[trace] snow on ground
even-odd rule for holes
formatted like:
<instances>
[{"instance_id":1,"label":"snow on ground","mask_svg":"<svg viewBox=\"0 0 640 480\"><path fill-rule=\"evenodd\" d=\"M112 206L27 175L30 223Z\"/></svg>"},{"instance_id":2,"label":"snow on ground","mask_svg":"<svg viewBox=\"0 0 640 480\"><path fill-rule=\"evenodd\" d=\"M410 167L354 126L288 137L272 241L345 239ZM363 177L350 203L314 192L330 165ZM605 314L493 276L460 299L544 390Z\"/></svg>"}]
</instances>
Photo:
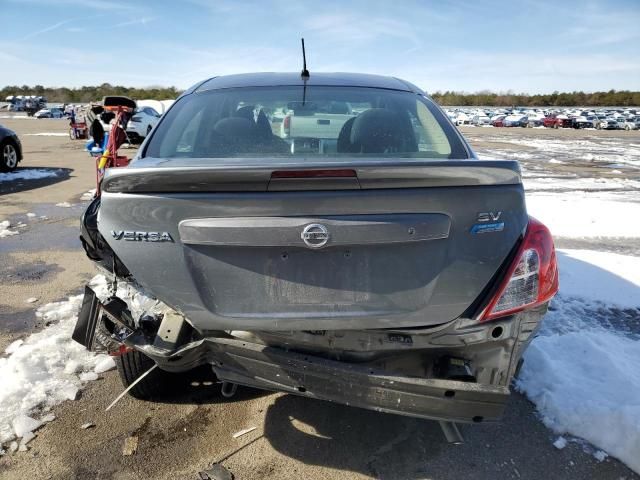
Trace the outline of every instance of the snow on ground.
<instances>
[{"instance_id":1,"label":"snow on ground","mask_svg":"<svg viewBox=\"0 0 640 480\"><path fill-rule=\"evenodd\" d=\"M567 434L583 438L607 453L620 459L636 472L640 472L640 343L640 258L610 253L585 250L558 250L560 272L560 292L544 320L539 336L534 340L525 354L525 361L517 383L517 388L526 394L536 405L544 424L559 435ZM604 452L594 452L595 456L601 461L607 456ZM553 445L562 449L566 443L558 439Z\"/></svg>"},{"instance_id":2,"label":"snow on ground","mask_svg":"<svg viewBox=\"0 0 640 480\"><path fill-rule=\"evenodd\" d=\"M521 160L538 159L545 161L559 157L563 159L577 159L595 163L624 165L640 167L640 148L638 144L623 142L616 139L597 139L587 140L555 138L539 138L531 137L517 138L505 136L489 136L483 137L484 141L498 142L502 144L511 144L526 147L532 150L527 151L498 148L480 149L481 158L509 158Z\"/></svg>"},{"instance_id":3,"label":"snow on ground","mask_svg":"<svg viewBox=\"0 0 640 480\"><path fill-rule=\"evenodd\" d=\"M29 133L23 135L25 136L51 136L68 137L70 133L50 132L45 132L41 133Z\"/></svg>"},{"instance_id":4,"label":"snow on ground","mask_svg":"<svg viewBox=\"0 0 640 480\"><path fill-rule=\"evenodd\" d=\"M0 392L0 444L7 444L16 439L22 439L19 448L16 442L9 445L11 450L26 448L26 443L34 437L33 432L45 422L54 419L49 412L52 407L66 400L74 400L77 396L78 392L88 381L98 379L97 375L114 367L113 359L106 355L97 355L89 352L70 338L77 319L77 314L82 302L82 295L71 296L67 301L48 304L37 310L37 316L48 322L54 322L48 327L24 339L13 342L5 351L6 356L0 359L0 377L2 381ZM96 276L91 283L97 291L107 289L104 277Z\"/></svg>"},{"instance_id":5,"label":"snow on ground","mask_svg":"<svg viewBox=\"0 0 640 480\"><path fill-rule=\"evenodd\" d=\"M526 196L527 212L548 226L554 236L559 237L586 238L619 237L631 238L640 236L640 203L624 201L622 196L577 192L561 193L533 193Z\"/></svg>"},{"instance_id":6,"label":"snow on ground","mask_svg":"<svg viewBox=\"0 0 640 480\"><path fill-rule=\"evenodd\" d=\"M82 194L81 199L82 200L91 200L94 198L96 191L96 189L92 189Z\"/></svg>"},{"instance_id":7,"label":"snow on ground","mask_svg":"<svg viewBox=\"0 0 640 480\"><path fill-rule=\"evenodd\" d=\"M10 221L6 220L2 221L0 221L0 238L3 238L19 234L19 232L14 230L10 230L11 225Z\"/></svg>"},{"instance_id":8,"label":"snow on ground","mask_svg":"<svg viewBox=\"0 0 640 480\"><path fill-rule=\"evenodd\" d=\"M46 169L18 169L14 171L6 173L0 173L0 183L5 182L17 180L28 180L39 179L49 177L53 177L58 176L59 172L58 170Z\"/></svg>"}]
</instances>

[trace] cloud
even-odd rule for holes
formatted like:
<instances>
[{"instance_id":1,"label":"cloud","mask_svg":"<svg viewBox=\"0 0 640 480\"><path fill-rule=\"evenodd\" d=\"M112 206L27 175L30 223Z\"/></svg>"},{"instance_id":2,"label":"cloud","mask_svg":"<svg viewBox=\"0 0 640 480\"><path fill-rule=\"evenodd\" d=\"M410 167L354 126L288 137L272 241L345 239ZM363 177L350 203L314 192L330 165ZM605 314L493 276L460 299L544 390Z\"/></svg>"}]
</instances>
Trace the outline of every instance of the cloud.
<instances>
[{"instance_id":1,"label":"cloud","mask_svg":"<svg viewBox=\"0 0 640 480\"><path fill-rule=\"evenodd\" d=\"M156 20L159 17L142 17L142 18L131 20L126 21L114 24L113 26L114 28L118 28L139 25L145 25Z\"/></svg>"},{"instance_id":2,"label":"cloud","mask_svg":"<svg viewBox=\"0 0 640 480\"><path fill-rule=\"evenodd\" d=\"M48 26L30 33L21 38L21 41L24 41L45 33L55 30L66 24L70 23L74 19L67 19Z\"/></svg>"},{"instance_id":3,"label":"cloud","mask_svg":"<svg viewBox=\"0 0 640 480\"><path fill-rule=\"evenodd\" d=\"M364 22L362 15L354 12L347 12L343 11L328 14L314 15L304 19L302 23L302 28L307 31L321 34L324 39L332 40L346 45L367 43L381 37L390 37L409 41L415 47L421 44L419 37L409 23L385 17L368 17Z\"/></svg>"},{"instance_id":4,"label":"cloud","mask_svg":"<svg viewBox=\"0 0 640 480\"><path fill-rule=\"evenodd\" d=\"M135 7L129 3L119 2L111 0L7 0L22 6L27 5L33 5L45 7L59 7L64 5L78 7L84 9L86 8L98 10L133 10Z\"/></svg>"}]
</instances>

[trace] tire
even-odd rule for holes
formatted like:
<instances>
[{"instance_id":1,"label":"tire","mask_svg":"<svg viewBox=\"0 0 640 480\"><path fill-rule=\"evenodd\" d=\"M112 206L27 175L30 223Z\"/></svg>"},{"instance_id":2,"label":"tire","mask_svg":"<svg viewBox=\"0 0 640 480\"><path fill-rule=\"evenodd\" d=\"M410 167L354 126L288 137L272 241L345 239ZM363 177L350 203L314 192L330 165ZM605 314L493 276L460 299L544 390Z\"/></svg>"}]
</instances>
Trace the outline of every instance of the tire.
<instances>
[{"instance_id":1,"label":"tire","mask_svg":"<svg viewBox=\"0 0 640 480\"><path fill-rule=\"evenodd\" d=\"M151 368L154 364L153 360L137 351L133 350L116 357L115 358L116 366L123 386L128 387L143 374ZM172 383L173 375L158 369L155 369L134 387L129 392L130 395L138 399L147 400L167 393L170 389Z\"/></svg>"},{"instance_id":2,"label":"tire","mask_svg":"<svg viewBox=\"0 0 640 480\"><path fill-rule=\"evenodd\" d=\"M19 161L18 156L18 151L16 146L11 140L6 140L0 144L0 171L9 172L15 170L17 166Z\"/></svg>"},{"instance_id":3,"label":"tire","mask_svg":"<svg viewBox=\"0 0 640 480\"><path fill-rule=\"evenodd\" d=\"M76 138L75 130L74 128L70 128L69 131L69 136L71 140L76 140L77 136Z\"/></svg>"},{"instance_id":4,"label":"tire","mask_svg":"<svg viewBox=\"0 0 640 480\"><path fill-rule=\"evenodd\" d=\"M625 130L628 131L632 130L631 129L630 126L626 125L628 126L625 126Z\"/></svg>"}]
</instances>

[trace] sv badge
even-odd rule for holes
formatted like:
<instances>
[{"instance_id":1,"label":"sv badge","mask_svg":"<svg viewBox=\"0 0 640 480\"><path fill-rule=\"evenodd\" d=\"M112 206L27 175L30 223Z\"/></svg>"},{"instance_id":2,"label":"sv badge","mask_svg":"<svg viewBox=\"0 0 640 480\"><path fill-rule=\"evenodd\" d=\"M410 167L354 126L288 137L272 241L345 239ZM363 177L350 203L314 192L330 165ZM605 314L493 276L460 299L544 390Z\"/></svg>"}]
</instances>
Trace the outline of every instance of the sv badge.
<instances>
[{"instance_id":1,"label":"sv badge","mask_svg":"<svg viewBox=\"0 0 640 480\"><path fill-rule=\"evenodd\" d=\"M489 211L490 212L479 212L477 215L477 222L497 222L500 218L502 214L502 211L493 212Z\"/></svg>"},{"instance_id":2,"label":"sv badge","mask_svg":"<svg viewBox=\"0 0 640 480\"><path fill-rule=\"evenodd\" d=\"M168 232L156 232L134 231L118 231L112 230L111 233L115 240L139 241L158 242L173 242L172 238Z\"/></svg>"}]
</instances>

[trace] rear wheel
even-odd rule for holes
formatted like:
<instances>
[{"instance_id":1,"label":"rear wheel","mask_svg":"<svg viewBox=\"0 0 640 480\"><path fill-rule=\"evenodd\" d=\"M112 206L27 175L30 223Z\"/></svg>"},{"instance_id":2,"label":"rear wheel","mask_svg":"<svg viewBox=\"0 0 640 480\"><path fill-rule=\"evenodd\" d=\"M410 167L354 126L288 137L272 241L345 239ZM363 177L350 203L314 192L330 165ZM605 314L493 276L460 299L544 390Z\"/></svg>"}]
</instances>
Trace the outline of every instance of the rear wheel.
<instances>
[{"instance_id":1,"label":"rear wheel","mask_svg":"<svg viewBox=\"0 0 640 480\"><path fill-rule=\"evenodd\" d=\"M119 375L124 386L128 387L155 364L150 358L134 350L115 357L116 364ZM149 399L163 394L168 391L174 377L171 373L165 372L156 368L129 391L129 394L136 398L143 399Z\"/></svg>"},{"instance_id":2,"label":"rear wheel","mask_svg":"<svg viewBox=\"0 0 640 480\"><path fill-rule=\"evenodd\" d=\"M0 158L0 171L13 171L17 167L18 161L18 152L16 146L12 142L7 140L0 145L0 151L2 156Z\"/></svg>"}]
</instances>

